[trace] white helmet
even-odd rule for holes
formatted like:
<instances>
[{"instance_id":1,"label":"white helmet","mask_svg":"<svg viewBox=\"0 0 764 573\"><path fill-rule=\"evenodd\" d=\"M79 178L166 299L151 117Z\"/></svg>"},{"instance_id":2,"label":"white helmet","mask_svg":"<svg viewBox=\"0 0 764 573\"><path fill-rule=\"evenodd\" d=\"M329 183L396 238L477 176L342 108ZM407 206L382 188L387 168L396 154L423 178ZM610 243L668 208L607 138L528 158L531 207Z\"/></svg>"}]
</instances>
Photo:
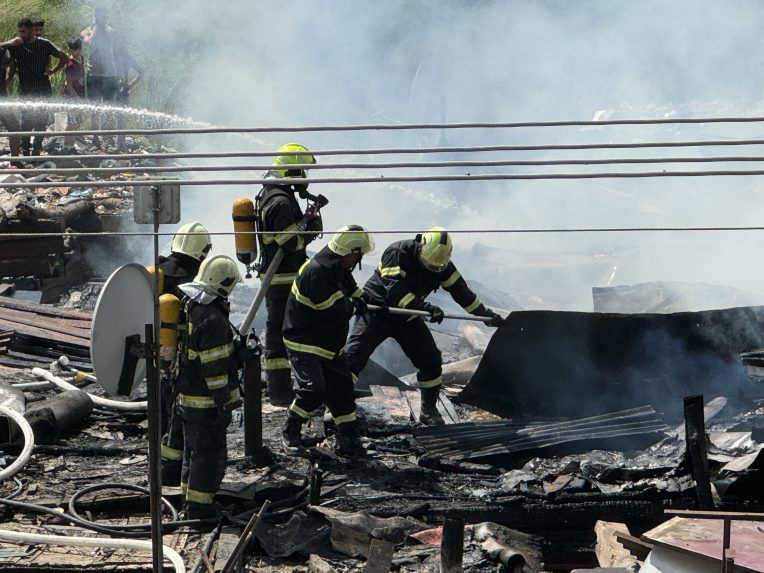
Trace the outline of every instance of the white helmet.
<instances>
[{"instance_id":1,"label":"white helmet","mask_svg":"<svg viewBox=\"0 0 764 573\"><path fill-rule=\"evenodd\" d=\"M230 295L236 284L242 281L236 262L232 259L224 255L217 255L203 261L193 282L202 286L208 291L226 298Z\"/></svg>"},{"instance_id":2,"label":"white helmet","mask_svg":"<svg viewBox=\"0 0 764 573\"><path fill-rule=\"evenodd\" d=\"M200 261L204 260L211 249L212 245L208 231L200 222L192 222L180 227L173 239L171 249L172 252L186 255Z\"/></svg>"},{"instance_id":3,"label":"white helmet","mask_svg":"<svg viewBox=\"0 0 764 573\"><path fill-rule=\"evenodd\" d=\"M353 253L358 253L362 255L370 254L374 251L375 245L373 237L362 227L358 225L346 225L335 232L328 244L328 248L337 255L344 256Z\"/></svg>"}]
</instances>

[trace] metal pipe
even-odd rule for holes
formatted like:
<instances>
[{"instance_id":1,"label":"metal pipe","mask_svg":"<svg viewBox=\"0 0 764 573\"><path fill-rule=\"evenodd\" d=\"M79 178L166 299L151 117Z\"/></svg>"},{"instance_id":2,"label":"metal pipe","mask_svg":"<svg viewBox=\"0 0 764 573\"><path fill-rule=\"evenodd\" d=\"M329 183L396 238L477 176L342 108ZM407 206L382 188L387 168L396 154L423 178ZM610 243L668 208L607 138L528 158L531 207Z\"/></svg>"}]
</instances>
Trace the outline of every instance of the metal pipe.
<instances>
[{"instance_id":1,"label":"metal pipe","mask_svg":"<svg viewBox=\"0 0 764 573\"><path fill-rule=\"evenodd\" d=\"M18 412L4 405L0 405L0 415L7 417L16 423L21 430L24 440L24 445L21 452L14 462L0 471L0 481L3 481L14 476L19 471L24 467L31 457L35 442L32 428L25 418Z\"/></svg>"},{"instance_id":2,"label":"metal pipe","mask_svg":"<svg viewBox=\"0 0 764 573\"><path fill-rule=\"evenodd\" d=\"M149 541L130 539L120 539L92 537L80 537L36 534L0 529L0 540L20 544L31 544L29 543L52 545L60 545L97 548L109 548L132 549L143 551L151 551L151 545ZM171 562L175 569L176 573L185 573L186 569L183 560L179 554L169 547L162 546L163 556ZM160 562L160 568L153 571L162 571L162 567Z\"/></svg>"},{"instance_id":3,"label":"metal pipe","mask_svg":"<svg viewBox=\"0 0 764 573\"><path fill-rule=\"evenodd\" d=\"M106 408L124 411L143 411L147 410L148 405L147 401L135 402L121 401L104 398L88 393L94 405ZM45 379L56 386L65 390L78 390L78 388L50 372L41 368L37 367L32 369L32 373L39 378Z\"/></svg>"},{"instance_id":4,"label":"metal pipe","mask_svg":"<svg viewBox=\"0 0 764 573\"><path fill-rule=\"evenodd\" d=\"M468 181L563 180L691 177L742 176L764 176L764 169L752 170L667 171L635 172L565 173L514 174L498 173L488 174L404 176L337 177L315 178L291 178L290 184L348 184L371 183L407 183ZM108 188L130 186L162 185L201 186L211 185L220 186L246 185L252 186L273 184L273 179L258 178L249 179L143 179L133 178L117 181L61 181L0 183L0 188L71 188L75 187Z\"/></svg>"},{"instance_id":5,"label":"metal pipe","mask_svg":"<svg viewBox=\"0 0 764 573\"><path fill-rule=\"evenodd\" d=\"M374 311L380 311L387 312L391 314L406 316L416 316L426 318L432 317L430 313L426 311L407 309L395 307L386 307L370 304L367 309ZM493 319L492 317L484 317L469 315L452 314L444 313L444 318L470 321L487 322Z\"/></svg>"},{"instance_id":6,"label":"metal pipe","mask_svg":"<svg viewBox=\"0 0 764 573\"><path fill-rule=\"evenodd\" d=\"M373 169L428 168L491 167L520 166L608 165L623 164L707 163L764 162L764 156L735 156L721 157L706 157L582 159L545 160L481 160L418 162L356 163L332 163L300 164L290 165L291 169L316 170L339 169L355 169L360 170ZM146 173L252 171L269 171L273 165L239 165L180 165L158 166L86 167L0 169L0 174L28 175L29 174L117 174L135 171ZM130 155L130 159L141 160L142 156ZM59 156L46 156L50 161L55 161Z\"/></svg>"},{"instance_id":7,"label":"metal pipe","mask_svg":"<svg viewBox=\"0 0 764 573\"><path fill-rule=\"evenodd\" d=\"M89 135L95 134L104 136L123 135L177 135L275 133L370 131L438 130L461 129L503 129L549 127L572 127L630 125L660 125L734 123L757 123L764 122L763 117L713 117L709 118L677 118L592 120L543 121L501 122L421 123L338 125L242 127L219 127L215 126L182 128L130 129L68 131L48 131L46 137ZM8 133L8 136L34 136L40 132L19 131ZM60 109L65 110L78 106L59 105Z\"/></svg>"},{"instance_id":8,"label":"metal pipe","mask_svg":"<svg viewBox=\"0 0 764 573\"><path fill-rule=\"evenodd\" d=\"M277 271L285 255L284 249L279 248L269 265L268 269L265 274L261 279L261 286L248 310L246 315L239 327L239 331L242 335L246 336L249 332L258 310Z\"/></svg>"}]
</instances>

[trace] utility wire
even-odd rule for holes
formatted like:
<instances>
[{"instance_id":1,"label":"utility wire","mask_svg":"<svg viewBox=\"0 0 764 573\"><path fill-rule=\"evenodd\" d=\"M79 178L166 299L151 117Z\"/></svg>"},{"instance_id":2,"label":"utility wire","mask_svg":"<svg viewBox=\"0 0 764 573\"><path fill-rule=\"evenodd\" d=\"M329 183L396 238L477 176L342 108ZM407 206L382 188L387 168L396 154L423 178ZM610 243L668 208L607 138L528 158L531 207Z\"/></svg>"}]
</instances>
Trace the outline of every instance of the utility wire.
<instances>
[{"instance_id":1,"label":"utility wire","mask_svg":"<svg viewBox=\"0 0 764 573\"><path fill-rule=\"evenodd\" d=\"M106 136L121 135L168 135L274 133L320 132L377 131L474 129L503 129L549 127L575 127L598 126L633 125L700 124L733 123L764 123L764 117L712 117L708 118L621 119L603 120L500 122L430 123L406 124L374 124L307 126L233 127L201 127L177 128L64 131L47 132L45 136L69 136L99 134ZM38 136L40 132L20 131L7 133L11 136Z\"/></svg>"},{"instance_id":2,"label":"utility wire","mask_svg":"<svg viewBox=\"0 0 764 573\"><path fill-rule=\"evenodd\" d=\"M764 231L764 226L696 226L694 227L615 227L593 228L584 227L576 228L497 229L449 229L448 234L562 234L585 233L622 233L645 232L741 232ZM119 236L128 237L145 236L149 237L160 236L194 235L196 233L185 233L163 232L158 233L137 231L81 232L70 232L12 233L0 233L0 239L14 239L56 237L98 237ZM253 235L273 234L306 235L316 235L312 231L245 232L238 233L232 232L207 232L212 236ZM410 235L427 232L427 230L365 230L361 231L345 231L351 233L368 233L374 235L389 235L393 234Z\"/></svg>"},{"instance_id":3,"label":"utility wire","mask_svg":"<svg viewBox=\"0 0 764 573\"><path fill-rule=\"evenodd\" d=\"M702 163L764 162L764 156L714 156L710 157L644 158L581 159L545 160L482 160L460 161L421 162L363 163L300 164L290 165L290 169L322 170L333 169L360 169L439 168L524 166L602 165L635 164ZM157 173L186 172L264 171L274 169L273 165L191 165L103 167L47 168L40 167L28 168L0 169L0 174L116 174L130 172Z\"/></svg>"},{"instance_id":4,"label":"utility wire","mask_svg":"<svg viewBox=\"0 0 764 573\"><path fill-rule=\"evenodd\" d=\"M764 139L726 139L722 140L663 142L618 143L507 145L473 146L425 147L312 150L308 153L313 156L360 155L458 153L498 152L507 151L547 151L570 150L667 148L764 145ZM234 151L232 152L176 152L116 154L66 155L32 156L23 158L23 162L42 162L52 160L98 160L113 159L117 160L159 158L188 158L273 157L279 155L305 155L305 152L277 151ZM49 137L51 132L46 132L44 137Z\"/></svg>"},{"instance_id":5,"label":"utility wire","mask_svg":"<svg viewBox=\"0 0 764 573\"><path fill-rule=\"evenodd\" d=\"M292 184L344 184L377 183L432 182L531 180L619 179L627 178L698 177L721 176L764 176L764 170L716 170L714 171L681 171L635 172L568 173L514 174L500 174L401 176L341 177L317 178L289 178L285 183ZM273 178L245 179L143 179L134 178L117 181L64 181L0 183L0 188L62 188L83 187L98 188L111 187L179 185L196 186L271 185L286 180Z\"/></svg>"}]
</instances>

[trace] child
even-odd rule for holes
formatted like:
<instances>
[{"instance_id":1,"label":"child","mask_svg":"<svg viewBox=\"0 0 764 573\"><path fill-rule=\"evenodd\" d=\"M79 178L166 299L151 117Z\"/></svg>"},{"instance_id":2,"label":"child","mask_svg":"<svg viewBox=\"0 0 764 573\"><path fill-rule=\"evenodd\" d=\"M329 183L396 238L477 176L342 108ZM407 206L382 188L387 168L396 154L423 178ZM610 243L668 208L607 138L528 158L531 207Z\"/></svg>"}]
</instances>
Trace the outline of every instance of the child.
<instances>
[{"instance_id":1,"label":"child","mask_svg":"<svg viewBox=\"0 0 764 573\"><path fill-rule=\"evenodd\" d=\"M66 98L82 99L85 95L84 66L84 59L82 53L82 40L79 38L73 38L68 42L69 56L64 68L65 74L65 84L63 89L62 96ZM67 130L76 130L82 122L82 116L81 112L69 111L67 121ZM66 136L64 142L65 147L70 148L74 146L74 138L70 136Z\"/></svg>"}]
</instances>

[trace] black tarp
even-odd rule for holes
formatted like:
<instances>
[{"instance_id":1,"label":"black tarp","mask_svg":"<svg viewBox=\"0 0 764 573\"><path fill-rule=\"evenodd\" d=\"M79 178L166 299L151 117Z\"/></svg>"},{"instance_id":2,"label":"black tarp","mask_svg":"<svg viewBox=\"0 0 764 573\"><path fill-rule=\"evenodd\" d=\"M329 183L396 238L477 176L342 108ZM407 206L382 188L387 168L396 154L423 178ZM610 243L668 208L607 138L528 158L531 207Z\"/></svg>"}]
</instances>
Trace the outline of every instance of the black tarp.
<instances>
[{"instance_id":1,"label":"black tarp","mask_svg":"<svg viewBox=\"0 0 764 573\"><path fill-rule=\"evenodd\" d=\"M461 401L507 417L523 415L587 416L649 404L671 416L681 415L681 397L690 393L733 398L750 384L738 356L740 352L764 347L764 307L742 307L730 309L669 314L613 314L547 311L521 311L512 313L504 326L495 332L474 375L459 397Z\"/></svg>"}]
</instances>

